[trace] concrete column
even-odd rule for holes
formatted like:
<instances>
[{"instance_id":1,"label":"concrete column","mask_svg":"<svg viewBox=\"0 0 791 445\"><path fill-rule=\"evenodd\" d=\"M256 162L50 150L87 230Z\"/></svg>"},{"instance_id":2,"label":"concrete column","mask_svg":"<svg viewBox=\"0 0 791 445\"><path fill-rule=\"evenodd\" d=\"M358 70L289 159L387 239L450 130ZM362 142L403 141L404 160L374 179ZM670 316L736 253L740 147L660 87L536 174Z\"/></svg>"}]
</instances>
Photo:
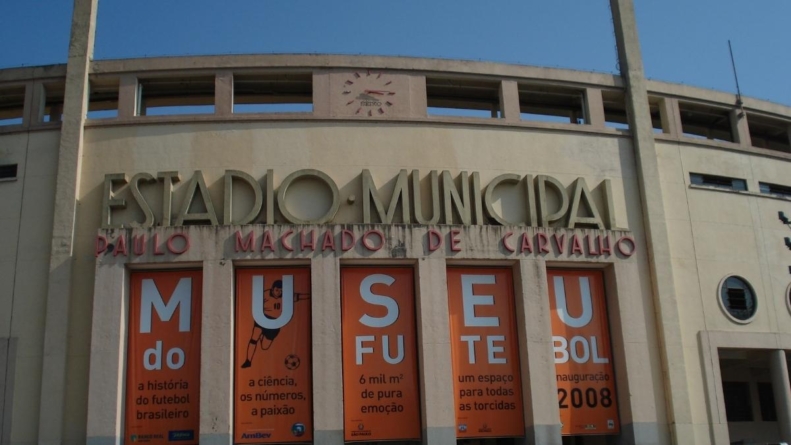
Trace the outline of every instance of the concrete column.
<instances>
[{"instance_id":1,"label":"concrete column","mask_svg":"<svg viewBox=\"0 0 791 445\"><path fill-rule=\"evenodd\" d=\"M729 116L730 116L731 130L733 134L734 142L744 147L750 147L752 146L746 113L743 109L735 109L730 111Z\"/></svg>"},{"instance_id":2,"label":"concrete column","mask_svg":"<svg viewBox=\"0 0 791 445\"><path fill-rule=\"evenodd\" d=\"M422 391L421 408L423 430L423 445L456 445L455 412L453 386L453 368L451 354L446 264L443 258L424 258L418 262L417 295L418 331L420 347L420 383Z\"/></svg>"},{"instance_id":3,"label":"concrete column","mask_svg":"<svg viewBox=\"0 0 791 445\"><path fill-rule=\"evenodd\" d=\"M234 86L233 73L226 71L216 73L215 82L215 115L228 116L233 115L234 93Z\"/></svg>"},{"instance_id":4,"label":"concrete column","mask_svg":"<svg viewBox=\"0 0 791 445\"><path fill-rule=\"evenodd\" d=\"M318 70L313 72L313 116L329 116L331 107L330 95L330 75L328 71L320 71Z\"/></svg>"},{"instance_id":5,"label":"concrete column","mask_svg":"<svg viewBox=\"0 0 791 445\"><path fill-rule=\"evenodd\" d=\"M138 80L136 76L132 74L127 74L120 77L119 87L118 108L118 117L122 119L125 118L130 118L137 115L139 103L139 95Z\"/></svg>"},{"instance_id":6,"label":"concrete column","mask_svg":"<svg viewBox=\"0 0 791 445\"><path fill-rule=\"evenodd\" d=\"M789 374L785 350L774 350L770 352L770 369L776 409L780 431L782 441L791 443L791 386L789 382Z\"/></svg>"},{"instance_id":7,"label":"concrete column","mask_svg":"<svg viewBox=\"0 0 791 445\"><path fill-rule=\"evenodd\" d=\"M17 338L2 338L0 341L0 379L0 415L0 444L4 445L10 444L12 427L11 423L13 416L13 399L14 389L17 342Z\"/></svg>"},{"instance_id":8,"label":"concrete column","mask_svg":"<svg viewBox=\"0 0 791 445\"><path fill-rule=\"evenodd\" d=\"M106 265L100 264L96 267L95 283L95 294L104 297L94 299L93 303L89 377L88 382L88 405L86 439L87 445L117 445L123 436L122 427L123 404L125 387L126 337L128 318L128 282L124 265L118 263Z\"/></svg>"},{"instance_id":9,"label":"concrete column","mask_svg":"<svg viewBox=\"0 0 791 445\"><path fill-rule=\"evenodd\" d=\"M663 133L672 135L673 136L679 136L683 134L683 129L680 117L679 106L678 100L674 98L662 98L660 102L660 116Z\"/></svg>"},{"instance_id":10,"label":"concrete column","mask_svg":"<svg viewBox=\"0 0 791 445\"><path fill-rule=\"evenodd\" d=\"M410 116L420 118L426 118L428 114L427 109L426 77L419 75L409 75L409 100L410 108L409 112Z\"/></svg>"},{"instance_id":11,"label":"concrete column","mask_svg":"<svg viewBox=\"0 0 791 445\"><path fill-rule=\"evenodd\" d=\"M648 254L653 260L649 262L654 307L660 339L661 356L665 387L667 416L673 442L679 444L696 443L691 408L678 305L670 251L670 246L656 150L649 108L647 90L632 0L610 0L618 50L621 73L626 85L626 103L633 140Z\"/></svg>"},{"instance_id":12,"label":"concrete column","mask_svg":"<svg viewBox=\"0 0 791 445\"><path fill-rule=\"evenodd\" d=\"M519 122L521 119L521 115L519 99L518 86L517 82L514 80L502 80L500 88L500 108L502 118L509 122Z\"/></svg>"},{"instance_id":13,"label":"concrete column","mask_svg":"<svg viewBox=\"0 0 791 445\"><path fill-rule=\"evenodd\" d=\"M22 125L25 127L30 127L32 121L31 116L33 105L33 98L34 82L28 82L25 86L25 92L22 115Z\"/></svg>"},{"instance_id":14,"label":"concrete column","mask_svg":"<svg viewBox=\"0 0 791 445\"><path fill-rule=\"evenodd\" d=\"M590 125L595 128L605 128L605 114L601 89L590 88L586 88L585 93L585 100L584 107L585 105L586 124Z\"/></svg>"},{"instance_id":15,"label":"concrete column","mask_svg":"<svg viewBox=\"0 0 791 445\"><path fill-rule=\"evenodd\" d=\"M526 435L525 443L529 445L561 445L562 441L555 367L552 345L552 333L546 264L545 260L520 260L515 271L516 300L515 305L519 342Z\"/></svg>"},{"instance_id":16,"label":"concrete column","mask_svg":"<svg viewBox=\"0 0 791 445\"><path fill-rule=\"evenodd\" d=\"M4 423L4 414L6 391L6 376L9 370L8 361L8 356L9 338L0 338L0 444L7 443L3 441Z\"/></svg>"},{"instance_id":17,"label":"concrete column","mask_svg":"<svg viewBox=\"0 0 791 445\"><path fill-rule=\"evenodd\" d=\"M233 421L233 384L234 378L233 369L234 341L234 271L232 262L224 260L208 260L203 262L203 278L202 301L201 330L200 443L207 445L232 445Z\"/></svg>"},{"instance_id":18,"label":"concrete column","mask_svg":"<svg viewBox=\"0 0 791 445\"><path fill-rule=\"evenodd\" d=\"M652 366L652 352L657 347L649 338L649 330L655 329L646 324L647 313L651 310L645 307L646 301L635 295L642 295L640 278L643 274L638 263L631 262L616 262L605 271L606 298L615 375L621 426L621 433L616 442L621 445L643 445L667 443L668 428L659 422L655 403L645 403L657 399L653 386L655 370Z\"/></svg>"},{"instance_id":19,"label":"concrete column","mask_svg":"<svg viewBox=\"0 0 791 445\"><path fill-rule=\"evenodd\" d=\"M313 373L314 444L339 445L344 444L343 421L343 391L340 286L340 269L337 257L315 257L311 263L311 290Z\"/></svg>"},{"instance_id":20,"label":"concrete column","mask_svg":"<svg viewBox=\"0 0 791 445\"><path fill-rule=\"evenodd\" d=\"M90 65L93 53L98 0L75 0L67 66L64 105L65 120L61 126L52 238L45 323L39 428L39 445L58 445L62 443L64 412L69 401L65 399L68 350L70 305L72 289L73 250L77 199L80 195L80 185L84 122L87 110ZM81 404L77 400L74 409Z\"/></svg>"}]
</instances>

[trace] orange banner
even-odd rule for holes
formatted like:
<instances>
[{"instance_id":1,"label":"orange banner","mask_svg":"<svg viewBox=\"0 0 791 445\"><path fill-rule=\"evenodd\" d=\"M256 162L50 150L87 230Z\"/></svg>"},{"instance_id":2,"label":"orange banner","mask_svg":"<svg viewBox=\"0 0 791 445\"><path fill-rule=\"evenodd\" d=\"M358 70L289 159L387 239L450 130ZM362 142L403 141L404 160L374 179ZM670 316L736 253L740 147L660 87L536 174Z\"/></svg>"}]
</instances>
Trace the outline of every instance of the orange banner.
<instances>
[{"instance_id":1,"label":"orange banner","mask_svg":"<svg viewBox=\"0 0 791 445\"><path fill-rule=\"evenodd\" d=\"M312 397L310 268L262 268L237 270L236 291L235 394L234 440L236 444L285 443L311 443L313 436L312 411Z\"/></svg>"},{"instance_id":2,"label":"orange banner","mask_svg":"<svg viewBox=\"0 0 791 445\"><path fill-rule=\"evenodd\" d=\"M417 362L414 281L412 268L382 268L361 267L342 269L342 318L344 397L344 428L346 441L420 440L421 430L419 383Z\"/></svg>"},{"instance_id":3,"label":"orange banner","mask_svg":"<svg viewBox=\"0 0 791 445\"><path fill-rule=\"evenodd\" d=\"M563 435L608 434L617 434L620 430L605 297L602 272L594 271L550 270L548 274L554 353L559 406Z\"/></svg>"},{"instance_id":4,"label":"orange banner","mask_svg":"<svg viewBox=\"0 0 791 445\"><path fill-rule=\"evenodd\" d=\"M130 313L128 335L124 444L169 444L175 442L186 445L198 443L200 415L199 410L200 381L201 321L201 305L202 283L200 271L169 271L165 272L135 272L131 274L130 287Z\"/></svg>"},{"instance_id":5,"label":"orange banner","mask_svg":"<svg viewBox=\"0 0 791 445\"><path fill-rule=\"evenodd\" d=\"M514 301L512 271L506 268L447 268L451 337L457 428L457 438L525 436L523 411L517 334L514 312Z\"/></svg>"}]
</instances>

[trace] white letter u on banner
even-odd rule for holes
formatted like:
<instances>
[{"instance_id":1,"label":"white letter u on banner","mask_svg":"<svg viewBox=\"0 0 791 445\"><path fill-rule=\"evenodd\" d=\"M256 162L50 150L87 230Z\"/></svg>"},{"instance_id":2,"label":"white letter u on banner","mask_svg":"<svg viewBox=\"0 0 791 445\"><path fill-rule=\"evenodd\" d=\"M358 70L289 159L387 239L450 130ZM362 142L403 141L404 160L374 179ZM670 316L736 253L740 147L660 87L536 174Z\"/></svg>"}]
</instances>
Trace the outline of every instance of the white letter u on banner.
<instances>
[{"instance_id":1,"label":"white letter u on banner","mask_svg":"<svg viewBox=\"0 0 791 445\"><path fill-rule=\"evenodd\" d=\"M253 317L256 323L264 328L271 329L278 329L283 327L292 319L294 302L293 295L293 275L284 275L282 279L282 313L276 318L270 318L265 315L264 308L264 276L253 276L252 297L252 311Z\"/></svg>"},{"instance_id":2,"label":"white letter u on banner","mask_svg":"<svg viewBox=\"0 0 791 445\"><path fill-rule=\"evenodd\" d=\"M574 328L579 328L588 324L592 318L592 300L589 281L588 277L579 277L582 308L582 314L576 318L569 315L567 308L567 302L564 284L564 278L560 276L555 276L554 281L556 309L558 313L558 317L567 325Z\"/></svg>"}]
</instances>

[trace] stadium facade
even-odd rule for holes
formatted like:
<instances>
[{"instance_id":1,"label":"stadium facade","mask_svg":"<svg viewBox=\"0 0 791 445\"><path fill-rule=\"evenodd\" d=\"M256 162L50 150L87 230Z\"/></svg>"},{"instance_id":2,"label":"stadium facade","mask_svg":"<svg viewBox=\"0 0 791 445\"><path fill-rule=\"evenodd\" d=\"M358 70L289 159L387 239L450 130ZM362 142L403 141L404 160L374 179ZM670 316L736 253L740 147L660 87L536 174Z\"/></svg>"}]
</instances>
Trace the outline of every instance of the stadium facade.
<instances>
[{"instance_id":1,"label":"stadium facade","mask_svg":"<svg viewBox=\"0 0 791 445\"><path fill-rule=\"evenodd\" d=\"M256 443L595 444L714 444L791 442L791 394L786 350L791 349L791 205L791 108L730 94L645 79L631 0L611 0L621 75L475 62L366 56L258 55L92 61L97 0L76 0L68 64L0 70L0 419L0 444L239 444Z\"/></svg>"}]
</instances>

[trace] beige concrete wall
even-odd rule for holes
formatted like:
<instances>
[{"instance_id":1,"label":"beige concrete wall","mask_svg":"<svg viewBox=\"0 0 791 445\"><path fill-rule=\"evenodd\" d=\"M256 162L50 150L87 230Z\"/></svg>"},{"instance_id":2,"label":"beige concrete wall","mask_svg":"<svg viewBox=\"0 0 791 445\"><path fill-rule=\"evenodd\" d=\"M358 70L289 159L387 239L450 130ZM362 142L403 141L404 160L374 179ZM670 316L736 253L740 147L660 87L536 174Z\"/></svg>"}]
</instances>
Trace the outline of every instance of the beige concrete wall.
<instances>
[{"instance_id":1,"label":"beige concrete wall","mask_svg":"<svg viewBox=\"0 0 791 445\"><path fill-rule=\"evenodd\" d=\"M23 132L0 136L0 163L18 163L18 180L0 183L0 338L11 338L16 340L15 357L10 362L13 366L8 372L14 387L6 388L5 397L12 398L9 411L4 411L11 429L2 433L14 444L33 444L37 440L45 312L47 287L45 278L48 273L55 177L59 136L58 131L40 131L36 132Z\"/></svg>"},{"instance_id":2,"label":"beige concrete wall","mask_svg":"<svg viewBox=\"0 0 791 445\"><path fill-rule=\"evenodd\" d=\"M693 413L698 443L710 443L709 418L706 402L705 383L706 367L713 366L701 358L698 340L698 331L721 331L739 333L790 333L791 327L786 291L791 281L788 268L791 258L782 238L791 235L791 230L778 220L778 211L789 211L788 201L759 194L758 181L791 186L791 164L760 156L681 144L657 143L661 175L667 213L675 278L680 301L685 353ZM755 318L748 324L735 323L725 316L718 302L718 285L723 278L733 274L740 275L749 281L758 296L758 308ZM690 172L741 178L747 180L748 192L725 192L710 188L690 186Z\"/></svg>"},{"instance_id":3,"label":"beige concrete wall","mask_svg":"<svg viewBox=\"0 0 791 445\"><path fill-rule=\"evenodd\" d=\"M478 172L484 185L500 173L549 174L569 186L576 177L584 177L592 189L605 179L612 180L618 226L631 229L641 248L620 272L615 286L620 303L611 309L621 311L617 317L633 332L642 333L643 339L626 338L624 369L641 374L629 380L629 390L624 389L624 422L635 422L638 437L651 429L651 443L667 443L660 364L644 244L634 165L628 138L467 126L345 123L267 123L184 124L91 128L86 131L80 202L78 213L69 359L70 394L67 398L67 441L72 444L85 437L91 319L75 315L94 313L94 240L100 221L104 174L179 171L184 179L174 191L174 211L183 198L186 181L197 168L204 173L218 216L222 217L223 177L225 169L239 169L261 180L269 168L275 171L274 186L278 186L286 175L298 169L319 168L335 180L341 191L341 206L336 223L362 221L360 171L367 167L384 195L388 198L399 169L419 169L422 177L432 170L448 170L455 176L461 171ZM480 261L509 259L497 242L505 229L489 228L466 229L463 236L476 246L460 257ZM448 433L447 401L431 400L425 406L434 408L426 416L427 435L441 439ZM201 240L225 250L228 230L199 229ZM161 187L155 184L143 193L154 203L155 215L159 210ZM536 434L549 434L553 427L542 416L536 419ZM216 257L211 249L179 260L210 261ZM419 259L423 240L415 238L408 255ZM386 259L384 252L372 255L351 252L351 258ZM555 266L581 260L572 257L559 257L546 264ZM116 215L120 220L140 219L141 215L120 210ZM328 435L337 423L316 419L316 425L326 425ZM617 259L592 260L602 266ZM347 202L351 194L358 198L354 206ZM148 257L134 263L162 260ZM533 395L553 399L554 394ZM430 320L423 320L422 325L433 324ZM628 302L637 297L639 304Z\"/></svg>"}]
</instances>

